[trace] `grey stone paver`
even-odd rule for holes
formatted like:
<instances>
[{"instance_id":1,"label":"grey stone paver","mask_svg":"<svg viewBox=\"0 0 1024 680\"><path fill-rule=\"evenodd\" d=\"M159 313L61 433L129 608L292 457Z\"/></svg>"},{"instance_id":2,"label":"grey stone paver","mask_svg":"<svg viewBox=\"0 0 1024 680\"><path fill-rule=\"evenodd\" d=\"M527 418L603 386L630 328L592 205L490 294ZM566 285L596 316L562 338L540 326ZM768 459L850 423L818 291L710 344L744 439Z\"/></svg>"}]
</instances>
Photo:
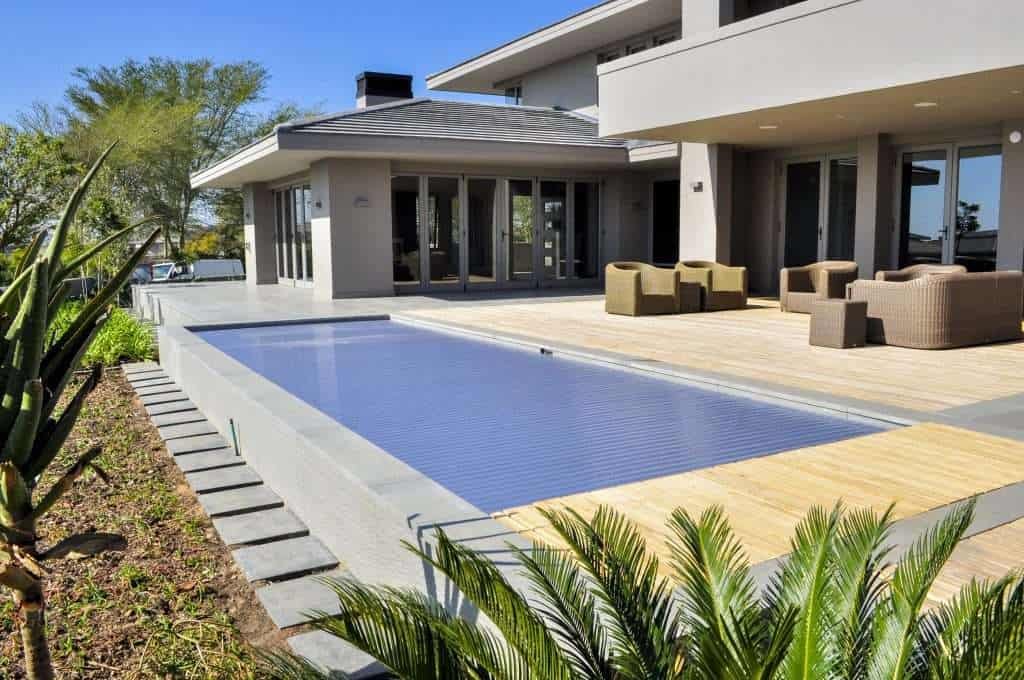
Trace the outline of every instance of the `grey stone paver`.
<instances>
[{"instance_id":1,"label":"grey stone paver","mask_svg":"<svg viewBox=\"0 0 1024 680\"><path fill-rule=\"evenodd\" d=\"M213 518L236 515L248 512L254 512L283 506L283 502L280 497L265 485L261 485L199 495L198 500L208 515Z\"/></svg>"},{"instance_id":2,"label":"grey stone paver","mask_svg":"<svg viewBox=\"0 0 1024 680\"><path fill-rule=\"evenodd\" d=\"M174 461L183 472L188 473L242 465L246 462L229 447L208 451L174 457Z\"/></svg>"},{"instance_id":3,"label":"grey stone paver","mask_svg":"<svg viewBox=\"0 0 1024 680\"><path fill-rule=\"evenodd\" d=\"M196 422L159 426L158 429L160 436L165 440L169 440L187 437L195 437L205 435L217 434L217 431L209 421L198 421Z\"/></svg>"},{"instance_id":4,"label":"grey stone paver","mask_svg":"<svg viewBox=\"0 0 1024 680\"><path fill-rule=\"evenodd\" d=\"M248 547L240 548L233 552L233 557L249 581L276 580L309 573L314 571L330 569L338 565L338 561L317 538L306 536Z\"/></svg>"},{"instance_id":5,"label":"grey stone paver","mask_svg":"<svg viewBox=\"0 0 1024 680\"><path fill-rule=\"evenodd\" d=\"M175 383L165 383L167 384L139 387L135 387L136 394L142 397L165 394L175 392L181 392L180 388Z\"/></svg>"},{"instance_id":6,"label":"grey stone paver","mask_svg":"<svg viewBox=\"0 0 1024 680\"><path fill-rule=\"evenodd\" d=\"M205 421L205 416L197 409L193 408L188 410L150 416L151 422L159 428L171 425L181 424Z\"/></svg>"},{"instance_id":7,"label":"grey stone paver","mask_svg":"<svg viewBox=\"0 0 1024 680\"><path fill-rule=\"evenodd\" d=\"M162 374L144 374L136 378L129 378L128 381L135 389L146 387L171 384L175 384L173 380ZM154 377L148 377L152 375Z\"/></svg>"},{"instance_id":8,"label":"grey stone paver","mask_svg":"<svg viewBox=\"0 0 1024 680\"><path fill-rule=\"evenodd\" d=\"M308 534L308 529L302 521L287 509L279 508L236 516L216 519L214 525L224 543L229 546L252 544L297 537Z\"/></svg>"},{"instance_id":9,"label":"grey stone paver","mask_svg":"<svg viewBox=\"0 0 1024 680\"><path fill-rule=\"evenodd\" d=\"M325 577L340 578L347 573L342 570L335 570L324 574L303 577L271 584L257 589L256 593L261 603L275 625L282 629L307 623L311 620L306 614L315 611L325 612L329 615L341 613L338 599L333 590L320 580Z\"/></svg>"},{"instance_id":10,"label":"grey stone paver","mask_svg":"<svg viewBox=\"0 0 1024 680\"><path fill-rule=\"evenodd\" d=\"M288 642L294 652L305 658L325 673L343 673L354 680L374 677L383 673L387 670L372 658L349 644L322 631L313 631L290 637Z\"/></svg>"},{"instance_id":11,"label":"grey stone paver","mask_svg":"<svg viewBox=\"0 0 1024 680\"><path fill-rule=\"evenodd\" d=\"M146 406L150 406L179 401L187 401L189 397L183 392L177 389L176 391L152 395L148 395L140 396L140 401Z\"/></svg>"},{"instance_id":12,"label":"grey stone paver","mask_svg":"<svg viewBox=\"0 0 1024 680\"><path fill-rule=\"evenodd\" d=\"M197 408L194 403L186 399L187 400L153 404L144 404L144 408L150 416L187 411L193 411Z\"/></svg>"},{"instance_id":13,"label":"grey stone paver","mask_svg":"<svg viewBox=\"0 0 1024 680\"><path fill-rule=\"evenodd\" d=\"M121 365L122 371L126 374L134 374L140 372L148 371L161 368L158 363L150 361L144 362L126 363Z\"/></svg>"},{"instance_id":14,"label":"grey stone paver","mask_svg":"<svg viewBox=\"0 0 1024 680\"><path fill-rule=\"evenodd\" d=\"M235 466L197 472L186 473L186 479L194 491L198 494L202 494L263 484L261 479L249 466Z\"/></svg>"},{"instance_id":15,"label":"grey stone paver","mask_svg":"<svg viewBox=\"0 0 1024 680\"><path fill-rule=\"evenodd\" d=\"M199 452L228 447L228 443L223 437L217 434L204 435L173 439L166 442L167 449L173 455L180 455Z\"/></svg>"}]
</instances>

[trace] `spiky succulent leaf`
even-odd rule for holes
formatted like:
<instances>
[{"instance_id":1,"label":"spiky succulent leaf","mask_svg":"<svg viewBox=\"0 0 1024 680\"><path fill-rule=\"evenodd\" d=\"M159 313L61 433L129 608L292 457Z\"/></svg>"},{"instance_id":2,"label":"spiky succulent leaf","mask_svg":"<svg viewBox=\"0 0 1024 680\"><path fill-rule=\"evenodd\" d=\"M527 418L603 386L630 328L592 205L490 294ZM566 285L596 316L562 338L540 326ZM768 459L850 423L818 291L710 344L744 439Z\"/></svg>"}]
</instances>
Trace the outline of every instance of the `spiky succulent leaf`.
<instances>
[{"instance_id":1,"label":"spiky succulent leaf","mask_svg":"<svg viewBox=\"0 0 1024 680\"><path fill-rule=\"evenodd\" d=\"M593 582L595 595L607 626L612 648L611 658L617 672L621 678L676 678L681 669L680 650L676 643L680 634L678 619L675 614L673 594L667 580L659 576L659 562L646 548L646 543L634 524L608 506L601 506L589 522L573 510L560 511L541 509L542 514L568 546Z\"/></svg>"},{"instance_id":2,"label":"spiky succulent leaf","mask_svg":"<svg viewBox=\"0 0 1024 680\"><path fill-rule=\"evenodd\" d=\"M19 276L23 273L36 261L47 233L47 230L41 229L36 234L23 255L22 259L18 266L15 276Z\"/></svg>"},{"instance_id":3,"label":"spiky succulent leaf","mask_svg":"<svg viewBox=\"0 0 1024 680\"><path fill-rule=\"evenodd\" d=\"M6 527L16 528L31 512L31 496L24 479L15 465L10 462L2 462L0 466L0 522Z\"/></svg>"},{"instance_id":4,"label":"spiky succulent leaf","mask_svg":"<svg viewBox=\"0 0 1024 680\"><path fill-rule=\"evenodd\" d=\"M74 374L78 370L83 358L88 351L93 341L110 317L102 314L94 323L88 333L76 341L77 348L74 353L66 355L54 360L54 365L47 365L43 375L49 373L48 379L44 384L45 400L41 416L44 421L53 414L67 386ZM101 367L93 366L93 372L101 371Z\"/></svg>"},{"instance_id":5,"label":"spiky succulent leaf","mask_svg":"<svg viewBox=\"0 0 1024 680\"><path fill-rule=\"evenodd\" d=\"M42 381L38 377L25 383L20 410L0 453L0 461L12 461L22 472L26 462L30 457L39 424L43 401L43 388Z\"/></svg>"},{"instance_id":6,"label":"spiky succulent leaf","mask_svg":"<svg viewBox=\"0 0 1024 680\"><path fill-rule=\"evenodd\" d=\"M405 544L408 549L446 575L465 597L490 618L511 646L538 676L554 680L571 677L571 670L560 648L543 621L524 598L507 580L494 564L473 551L450 540L442 530L436 533L436 549L433 555L416 546Z\"/></svg>"},{"instance_id":7,"label":"spiky succulent leaf","mask_svg":"<svg viewBox=\"0 0 1024 680\"><path fill-rule=\"evenodd\" d=\"M28 287L18 314L7 335L9 346L5 362L9 366L5 389L0 405L0 437L6 439L20 408L22 395L27 381L39 378L47 323L48 291L48 267L41 259L32 266Z\"/></svg>"},{"instance_id":8,"label":"spiky succulent leaf","mask_svg":"<svg viewBox=\"0 0 1024 680\"><path fill-rule=\"evenodd\" d=\"M53 461L70 434L84 406L86 399L98 383L102 375L102 366L96 365L79 387L75 395L66 406L58 419L49 418L40 430L30 457L24 467L24 475L30 487L34 487L37 479Z\"/></svg>"}]
</instances>

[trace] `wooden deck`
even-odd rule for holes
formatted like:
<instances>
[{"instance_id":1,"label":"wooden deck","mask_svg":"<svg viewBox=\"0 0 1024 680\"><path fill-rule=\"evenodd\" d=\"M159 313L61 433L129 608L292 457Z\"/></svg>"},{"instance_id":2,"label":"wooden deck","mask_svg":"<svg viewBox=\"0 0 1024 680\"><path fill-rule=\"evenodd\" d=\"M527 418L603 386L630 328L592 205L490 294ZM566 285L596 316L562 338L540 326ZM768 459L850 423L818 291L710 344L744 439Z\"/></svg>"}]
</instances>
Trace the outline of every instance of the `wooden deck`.
<instances>
[{"instance_id":1,"label":"wooden deck","mask_svg":"<svg viewBox=\"0 0 1024 680\"><path fill-rule=\"evenodd\" d=\"M808 346L808 316L781 312L772 300L754 300L747 310L701 314L633 318L605 314L602 301L585 301L458 307L417 311L409 315L440 322L452 322L485 330L519 335L593 349L611 351L741 378L761 380L787 387L807 389L920 411L936 411L1024 392L1024 342L941 351L927 351L875 345L851 350L836 350Z\"/></svg>"},{"instance_id":2,"label":"wooden deck","mask_svg":"<svg viewBox=\"0 0 1024 680\"><path fill-rule=\"evenodd\" d=\"M832 507L839 498L850 507L871 507L880 512L894 502L896 517L906 517L1024 479L1024 443L944 425L925 424L843 441L546 501L538 505L553 507L572 507L587 516L601 504L612 505L637 524L651 547L667 562L665 524L674 508L682 506L694 515L711 505L723 505L753 564L787 553L792 530L810 507L817 505ZM500 522L529 538L557 546L559 541L534 506L510 509L495 516ZM1017 554L1024 557L1024 541Z\"/></svg>"}]
</instances>

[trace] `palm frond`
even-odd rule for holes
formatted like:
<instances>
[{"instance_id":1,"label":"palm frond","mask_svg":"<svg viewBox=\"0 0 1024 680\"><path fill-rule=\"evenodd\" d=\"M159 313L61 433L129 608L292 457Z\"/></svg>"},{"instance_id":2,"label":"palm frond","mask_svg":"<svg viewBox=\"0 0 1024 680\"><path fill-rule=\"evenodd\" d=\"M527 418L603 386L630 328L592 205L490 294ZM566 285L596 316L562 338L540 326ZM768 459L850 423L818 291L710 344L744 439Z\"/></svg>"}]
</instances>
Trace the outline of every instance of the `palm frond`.
<instances>
[{"instance_id":1,"label":"palm frond","mask_svg":"<svg viewBox=\"0 0 1024 680\"><path fill-rule=\"evenodd\" d=\"M531 551L517 551L517 557L539 600L538 611L549 622L569 659L577 678L613 680L616 672L608 654L608 639L599 615L591 584L583 574L577 562L562 552L536 544Z\"/></svg>"},{"instance_id":2,"label":"palm frond","mask_svg":"<svg viewBox=\"0 0 1024 680\"><path fill-rule=\"evenodd\" d=\"M879 605L880 612L876 619L868 668L869 677L875 680L901 680L913 672L914 650L919 641L921 611L931 586L969 526L973 518L974 500L955 506L943 520L914 542L896 567L887 595Z\"/></svg>"},{"instance_id":3,"label":"palm frond","mask_svg":"<svg viewBox=\"0 0 1024 680\"><path fill-rule=\"evenodd\" d=\"M491 561L469 549L450 540L444 532L439 530L436 535L436 550L434 555L429 555L419 547L406 543L406 548L446 575L464 595L492 621L512 647L538 676L555 680L571 677L571 669L561 649L544 622Z\"/></svg>"},{"instance_id":4,"label":"palm frond","mask_svg":"<svg viewBox=\"0 0 1024 680\"><path fill-rule=\"evenodd\" d=\"M1018 578L1007 578L999 582L991 592L981 598L971 616L963 621L956 635L944 636L944 653L932 665L933 676L951 680L965 680L977 678L996 680L1009 680L1024 677L1024 581Z\"/></svg>"},{"instance_id":5,"label":"palm frond","mask_svg":"<svg viewBox=\"0 0 1024 680\"><path fill-rule=\"evenodd\" d=\"M613 649L612 660L620 678L673 678L679 673L681 666L680 650L677 644L680 632L679 622L676 616L672 591L667 580L659 576L659 561L647 551L645 541L633 524L611 508L602 506L589 523L573 510L559 511L541 509L542 514L568 546L594 583L594 592L608 626Z\"/></svg>"},{"instance_id":6,"label":"palm frond","mask_svg":"<svg viewBox=\"0 0 1024 680\"><path fill-rule=\"evenodd\" d=\"M321 671L308 661L295 655L282 652L270 652L264 651L259 653L258 658L260 676L269 680L344 680L346 676L336 672L329 675Z\"/></svg>"}]
</instances>

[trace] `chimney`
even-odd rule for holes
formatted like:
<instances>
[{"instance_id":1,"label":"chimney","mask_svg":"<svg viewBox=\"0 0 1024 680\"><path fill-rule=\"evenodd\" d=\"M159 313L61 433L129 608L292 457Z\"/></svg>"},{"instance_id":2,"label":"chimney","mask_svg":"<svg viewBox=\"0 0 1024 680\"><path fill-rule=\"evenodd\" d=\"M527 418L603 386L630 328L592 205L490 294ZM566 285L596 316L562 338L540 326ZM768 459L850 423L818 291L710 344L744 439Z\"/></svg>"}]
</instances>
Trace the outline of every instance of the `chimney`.
<instances>
[{"instance_id":1,"label":"chimney","mask_svg":"<svg viewBox=\"0 0 1024 680\"><path fill-rule=\"evenodd\" d=\"M413 98L411 75L371 72L364 72L357 76L357 92L356 107L361 108Z\"/></svg>"}]
</instances>

